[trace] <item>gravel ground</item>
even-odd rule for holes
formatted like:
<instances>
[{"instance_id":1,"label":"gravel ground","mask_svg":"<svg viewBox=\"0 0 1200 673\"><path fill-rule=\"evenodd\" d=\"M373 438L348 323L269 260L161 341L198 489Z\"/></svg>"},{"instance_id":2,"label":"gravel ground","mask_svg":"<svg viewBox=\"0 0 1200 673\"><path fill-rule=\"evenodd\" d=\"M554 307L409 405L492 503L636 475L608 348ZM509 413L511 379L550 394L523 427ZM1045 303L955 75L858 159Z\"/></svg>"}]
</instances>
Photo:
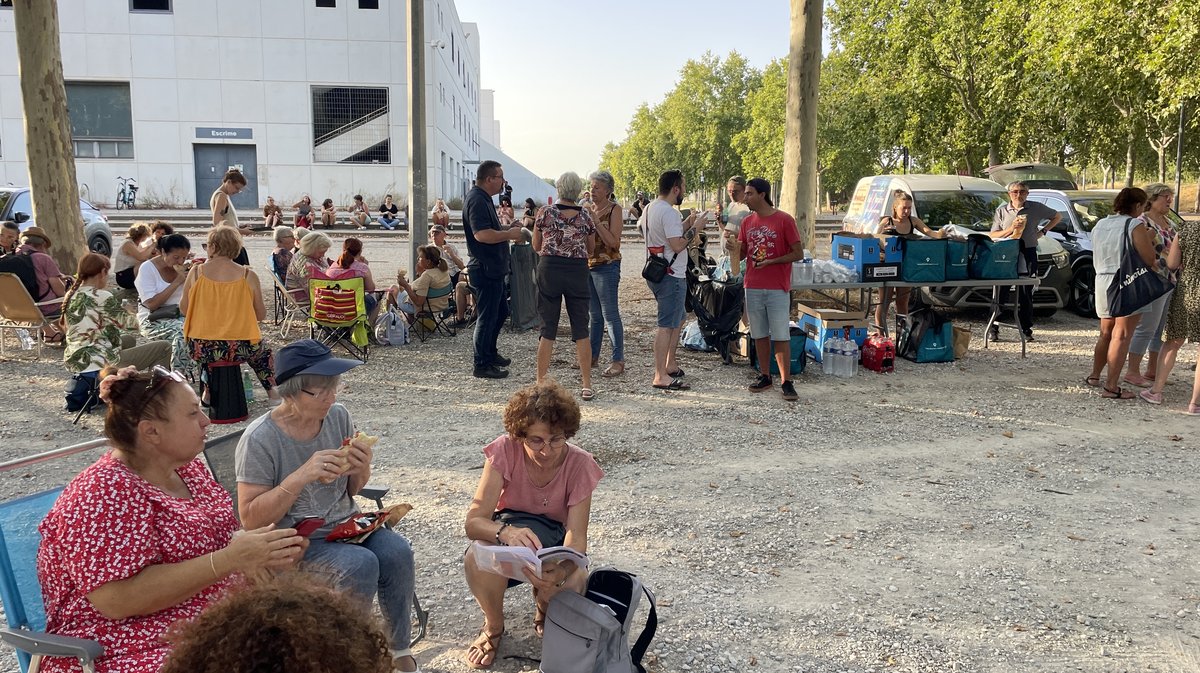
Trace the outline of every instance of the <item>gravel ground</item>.
<instances>
[{"instance_id":1,"label":"gravel ground","mask_svg":"<svg viewBox=\"0 0 1200 673\"><path fill-rule=\"evenodd\" d=\"M657 593L660 624L647 664L651 672L798 671L1133 671L1200 671L1200 579L1195 560L1200 528L1193 476L1199 471L1197 420L1178 413L1187 396L1196 350L1188 346L1163 406L1103 400L1085 384L1096 324L1062 313L1040 321L1026 360L1011 340L981 351L982 317L967 313L954 319L973 328L975 350L955 364L918 365L901 360L891 376L870 373L848 380L824 378L815 366L798 379L801 401L789 405L775 391L752 396L745 361L724 367L715 354L681 354L693 391L671 394L650 389L653 302L638 275L640 264L628 260L622 289L629 369L619 380L597 379L598 398L586 406L578 444L595 454L607 473L594 498L591 546L594 561L638 572ZM500 350L515 360L508 381L482 381L470 377L470 335L374 351L369 365L350 372L344 400L361 428L381 435L374 480L393 485L392 498L416 506L402 526L417 551L419 595L432 613L430 635L416 650L425 671L468 671L459 657L482 621L462 578L463 519L482 466L481 448L502 431L500 414L509 393L534 379L535 334L503 332ZM0 393L0 460L95 438L102 431L99 417L87 417L75 428L61 411L64 374L51 349L41 362L8 360ZM535 671L538 652L528 592L510 592L507 629L496 671ZM95 453L0 475L0 498L6 499L60 484L97 457ZM405 243L367 241L366 253L381 277L390 278L407 253ZM561 344L551 373L573 389L580 385ZM264 265L271 245L260 236L247 245L256 269ZM13 658L4 655L0 671L16 671ZM212 437L241 426L211 426ZM264 413L261 390L252 414Z\"/></svg>"}]
</instances>

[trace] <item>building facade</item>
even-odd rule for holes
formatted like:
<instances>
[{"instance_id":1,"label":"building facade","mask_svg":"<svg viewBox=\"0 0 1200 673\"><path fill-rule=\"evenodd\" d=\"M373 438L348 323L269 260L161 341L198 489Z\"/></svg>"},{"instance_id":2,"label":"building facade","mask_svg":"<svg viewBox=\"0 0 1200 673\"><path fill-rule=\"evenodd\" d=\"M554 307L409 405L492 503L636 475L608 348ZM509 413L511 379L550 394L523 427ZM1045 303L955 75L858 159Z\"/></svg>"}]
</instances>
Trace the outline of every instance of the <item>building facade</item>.
<instances>
[{"instance_id":1,"label":"building facade","mask_svg":"<svg viewBox=\"0 0 1200 673\"><path fill-rule=\"evenodd\" d=\"M137 178L142 204L204 208L228 167L240 167L250 184L233 202L240 208L258 208L269 194L286 206L309 194L317 204L326 197L345 207L356 193L377 204L386 193L406 198L408 186L406 2L389 0L58 0L63 61L80 195L101 205L114 203L120 176ZM481 122L479 27L461 21L452 0L425 0L428 189L430 198L462 196L473 179L483 139L480 127L495 128L492 118ZM12 8L0 8L0 181L24 185L28 179Z\"/></svg>"}]
</instances>

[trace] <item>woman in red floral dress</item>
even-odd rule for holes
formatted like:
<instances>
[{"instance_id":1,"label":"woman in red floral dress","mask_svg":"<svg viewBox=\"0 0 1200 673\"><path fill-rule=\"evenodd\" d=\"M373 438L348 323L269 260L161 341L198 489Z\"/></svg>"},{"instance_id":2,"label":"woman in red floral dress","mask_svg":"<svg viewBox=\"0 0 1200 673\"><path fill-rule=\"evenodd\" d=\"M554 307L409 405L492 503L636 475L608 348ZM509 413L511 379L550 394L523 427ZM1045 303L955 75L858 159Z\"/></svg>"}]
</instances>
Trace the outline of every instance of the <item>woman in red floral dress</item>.
<instances>
[{"instance_id":1,"label":"woman in red floral dress","mask_svg":"<svg viewBox=\"0 0 1200 673\"><path fill-rule=\"evenodd\" d=\"M291 566L302 557L307 543L291 529L275 530L273 526L240 532L228 493L214 481L199 456L203 449L209 418L200 410L199 399L179 374L159 367L143 375L130 366L102 380L99 396L109 405L104 428L113 449L71 481L38 529L42 536L37 561L49 633L86 638L100 642L105 654L95 662L97 673L158 673L169 647L162 635L177 621L193 619L240 575ZM41 669L49 673L81 670L74 659L45 658Z\"/></svg>"}]
</instances>

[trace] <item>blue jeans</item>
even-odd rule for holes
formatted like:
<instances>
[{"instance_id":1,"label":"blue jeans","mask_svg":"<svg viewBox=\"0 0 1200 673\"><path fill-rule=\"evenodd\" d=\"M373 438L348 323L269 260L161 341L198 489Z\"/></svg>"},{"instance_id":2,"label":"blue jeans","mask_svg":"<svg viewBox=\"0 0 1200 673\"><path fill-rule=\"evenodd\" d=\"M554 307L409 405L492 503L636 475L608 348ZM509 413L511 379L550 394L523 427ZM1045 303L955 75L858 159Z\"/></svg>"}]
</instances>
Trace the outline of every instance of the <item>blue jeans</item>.
<instances>
[{"instance_id":1,"label":"blue jeans","mask_svg":"<svg viewBox=\"0 0 1200 673\"><path fill-rule=\"evenodd\" d=\"M304 557L305 570L320 574L328 574L336 584L364 600L369 610L371 599L377 595L381 611L390 628L391 641L393 650L408 650L411 639L411 619L410 612L415 583L413 551L407 539L387 528L374 532L363 544L350 544L313 539Z\"/></svg>"},{"instance_id":2,"label":"blue jeans","mask_svg":"<svg viewBox=\"0 0 1200 673\"><path fill-rule=\"evenodd\" d=\"M398 218L393 218L389 216L381 216L378 221L382 229L393 230L398 226Z\"/></svg>"},{"instance_id":3,"label":"blue jeans","mask_svg":"<svg viewBox=\"0 0 1200 673\"><path fill-rule=\"evenodd\" d=\"M476 312L477 318L474 336L474 367L478 369L492 366L497 352L496 344L499 334L508 315L505 284L503 278L497 279L485 278L481 269L474 269L470 275L472 287L477 291Z\"/></svg>"},{"instance_id":4,"label":"blue jeans","mask_svg":"<svg viewBox=\"0 0 1200 673\"><path fill-rule=\"evenodd\" d=\"M1172 290L1149 304L1148 309L1144 312L1132 337L1129 349L1130 354L1144 355L1148 350L1152 352L1160 352L1163 344L1162 337L1166 322L1167 309L1173 294Z\"/></svg>"},{"instance_id":5,"label":"blue jeans","mask_svg":"<svg viewBox=\"0 0 1200 673\"><path fill-rule=\"evenodd\" d=\"M612 345L612 362L621 362L625 361L623 339L623 325L619 309L618 300L621 266L619 260L590 269L589 273L591 294L590 321L590 340L593 359L598 359L602 348L603 335L606 330Z\"/></svg>"}]
</instances>

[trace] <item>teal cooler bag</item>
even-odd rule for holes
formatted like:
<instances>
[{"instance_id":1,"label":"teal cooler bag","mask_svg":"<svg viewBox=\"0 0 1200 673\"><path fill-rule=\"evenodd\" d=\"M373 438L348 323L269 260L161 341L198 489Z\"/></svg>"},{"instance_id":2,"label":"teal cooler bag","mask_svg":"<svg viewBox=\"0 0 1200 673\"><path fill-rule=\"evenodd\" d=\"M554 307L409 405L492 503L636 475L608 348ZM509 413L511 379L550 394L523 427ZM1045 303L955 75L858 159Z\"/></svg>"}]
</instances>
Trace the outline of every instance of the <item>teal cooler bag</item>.
<instances>
[{"instance_id":1,"label":"teal cooler bag","mask_svg":"<svg viewBox=\"0 0 1200 673\"><path fill-rule=\"evenodd\" d=\"M953 343L953 324L935 311L927 307L920 307L905 317L901 317L896 345L896 354L917 363L936 363L953 362L955 358Z\"/></svg>"},{"instance_id":2,"label":"teal cooler bag","mask_svg":"<svg viewBox=\"0 0 1200 673\"><path fill-rule=\"evenodd\" d=\"M938 363L951 362L955 360L953 344L953 324L947 320L939 325L930 325L921 335L917 348L915 362L922 363Z\"/></svg>"},{"instance_id":3,"label":"teal cooler bag","mask_svg":"<svg viewBox=\"0 0 1200 673\"><path fill-rule=\"evenodd\" d=\"M792 324L790 328L790 356L791 360L789 369L791 375L798 375L804 372L806 361L806 351L808 336L804 328ZM757 361L757 351L751 339L749 354L751 366L762 373ZM770 374L775 377L780 375L779 368L774 356L773 343L772 345L770 364Z\"/></svg>"},{"instance_id":4,"label":"teal cooler bag","mask_svg":"<svg viewBox=\"0 0 1200 673\"><path fill-rule=\"evenodd\" d=\"M972 279L995 280L1016 279L1019 257L1019 240L994 240L985 235L971 235L969 239L969 275Z\"/></svg>"},{"instance_id":5,"label":"teal cooler bag","mask_svg":"<svg viewBox=\"0 0 1200 673\"><path fill-rule=\"evenodd\" d=\"M901 267L901 279L906 282L917 283L940 283L945 281L946 265L947 254L945 250L946 241L937 239L904 238L902 244L904 251Z\"/></svg>"},{"instance_id":6,"label":"teal cooler bag","mask_svg":"<svg viewBox=\"0 0 1200 673\"><path fill-rule=\"evenodd\" d=\"M946 239L946 262L945 281L965 280L969 279L969 245L967 241L963 241L951 239Z\"/></svg>"}]
</instances>

